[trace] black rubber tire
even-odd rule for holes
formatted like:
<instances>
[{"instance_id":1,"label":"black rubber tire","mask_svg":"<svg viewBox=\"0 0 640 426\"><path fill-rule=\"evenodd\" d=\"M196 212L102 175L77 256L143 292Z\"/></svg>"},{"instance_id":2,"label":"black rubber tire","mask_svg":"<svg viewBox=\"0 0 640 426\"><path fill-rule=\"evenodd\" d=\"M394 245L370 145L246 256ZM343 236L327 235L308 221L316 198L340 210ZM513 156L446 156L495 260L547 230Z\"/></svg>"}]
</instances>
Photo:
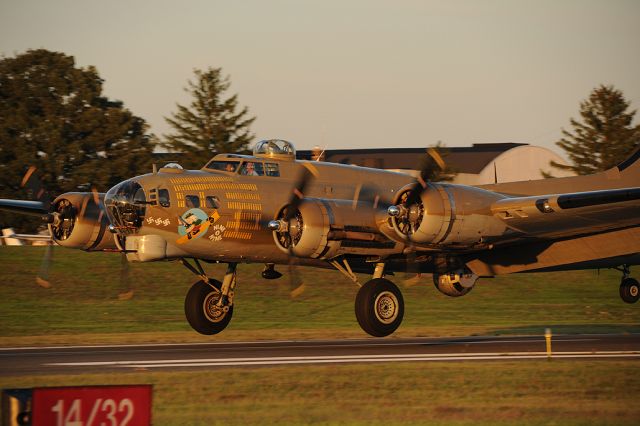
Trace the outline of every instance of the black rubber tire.
<instances>
[{"instance_id":1,"label":"black rubber tire","mask_svg":"<svg viewBox=\"0 0 640 426\"><path fill-rule=\"evenodd\" d=\"M639 300L640 296L640 286L637 280L632 278L626 278L622 280L620 287L620 295L623 301L630 304L635 303Z\"/></svg>"},{"instance_id":2,"label":"black rubber tire","mask_svg":"<svg viewBox=\"0 0 640 426\"><path fill-rule=\"evenodd\" d=\"M383 278L377 278L369 281L362 286L357 294L355 304L355 313L359 324L364 331L370 335L376 337L383 337L392 334L400 325L402 321L404 312L404 301L401 293L397 286L392 282Z\"/></svg>"},{"instance_id":3,"label":"black rubber tire","mask_svg":"<svg viewBox=\"0 0 640 426\"><path fill-rule=\"evenodd\" d=\"M208 335L213 335L219 333L225 329L231 320L233 313L233 306L230 306L228 311L225 313L218 311L216 316L214 313L208 314L205 309L205 304L212 305L219 299L220 294L213 289L207 284L203 280L199 280L192 285L185 298L184 306L186 319L194 330L201 334ZM216 280L210 280L211 284L220 289L222 284Z\"/></svg>"}]
</instances>

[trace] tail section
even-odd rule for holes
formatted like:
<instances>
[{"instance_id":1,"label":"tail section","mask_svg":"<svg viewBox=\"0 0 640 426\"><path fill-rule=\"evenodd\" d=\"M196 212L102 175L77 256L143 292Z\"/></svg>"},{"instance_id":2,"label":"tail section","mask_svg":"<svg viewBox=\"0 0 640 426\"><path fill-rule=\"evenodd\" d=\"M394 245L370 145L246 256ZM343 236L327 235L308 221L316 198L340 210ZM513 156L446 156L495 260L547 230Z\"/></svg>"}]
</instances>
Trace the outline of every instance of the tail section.
<instances>
[{"instance_id":1,"label":"tail section","mask_svg":"<svg viewBox=\"0 0 640 426\"><path fill-rule=\"evenodd\" d=\"M619 164L616 167L620 173L626 174L628 173L632 173L640 178L640 144L638 144L633 153L629 157Z\"/></svg>"},{"instance_id":2,"label":"tail section","mask_svg":"<svg viewBox=\"0 0 640 426\"><path fill-rule=\"evenodd\" d=\"M543 179L534 181L512 182L479 186L484 189L514 196L522 196L581 192L640 187L640 144L638 144L631 155L626 159L616 166L606 171L588 175Z\"/></svg>"}]
</instances>

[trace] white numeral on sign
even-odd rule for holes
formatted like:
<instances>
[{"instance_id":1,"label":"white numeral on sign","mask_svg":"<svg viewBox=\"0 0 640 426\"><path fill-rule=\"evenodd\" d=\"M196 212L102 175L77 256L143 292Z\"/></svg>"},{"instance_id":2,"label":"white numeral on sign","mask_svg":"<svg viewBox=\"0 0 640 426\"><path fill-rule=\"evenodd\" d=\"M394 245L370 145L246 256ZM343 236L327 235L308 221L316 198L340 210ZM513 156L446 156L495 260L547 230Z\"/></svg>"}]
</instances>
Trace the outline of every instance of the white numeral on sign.
<instances>
[{"instance_id":1,"label":"white numeral on sign","mask_svg":"<svg viewBox=\"0 0 640 426\"><path fill-rule=\"evenodd\" d=\"M92 426L97 418L104 417L107 423L101 421L100 426L127 426L134 415L134 403L128 398L124 398L117 403L112 399L103 400L99 398L94 401L86 423L83 422L82 411L82 401L74 398L67 412L65 409L65 401L61 399L51 408L51 411L56 414L56 426ZM121 422L118 422L117 415L124 416ZM104 416L99 416L100 412Z\"/></svg>"}]
</instances>

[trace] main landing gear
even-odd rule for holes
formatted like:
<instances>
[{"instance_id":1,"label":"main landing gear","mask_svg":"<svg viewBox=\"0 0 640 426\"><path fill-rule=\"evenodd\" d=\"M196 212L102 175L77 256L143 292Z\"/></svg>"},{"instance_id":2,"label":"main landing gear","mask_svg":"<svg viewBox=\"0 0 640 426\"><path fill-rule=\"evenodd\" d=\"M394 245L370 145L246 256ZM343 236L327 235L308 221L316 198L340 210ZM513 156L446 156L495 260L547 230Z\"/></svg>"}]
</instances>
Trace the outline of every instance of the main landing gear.
<instances>
[{"instance_id":1,"label":"main landing gear","mask_svg":"<svg viewBox=\"0 0 640 426\"><path fill-rule=\"evenodd\" d=\"M372 336L377 337L384 337L394 332L400 325L402 321L404 312L404 301L401 293L397 286L392 282L384 278L374 278L363 285L357 293L355 304L355 313L359 324L363 330Z\"/></svg>"},{"instance_id":2,"label":"main landing gear","mask_svg":"<svg viewBox=\"0 0 640 426\"><path fill-rule=\"evenodd\" d=\"M206 335L211 335L219 333L225 329L231 320L233 313L233 302L236 279L236 263L229 263L226 273L222 282L207 277L199 262L195 260L195 268L184 259L182 259L182 264L201 278L192 285L186 296L184 307L187 320L193 329L199 333Z\"/></svg>"},{"instance_id":3,"label":"main landing gear","mask_svg":"<svg viewBox=\"0 0 640 426\"><path fill-rule=\"evenodd\" d=\"M403 297L398 287L392 282L384 278L384 263L378 263L375 268L373 278L361 286L357 294L355 302L355 313L358 323L365 332L374 337L383 337L392 334L400 325L402 321L404 313L404 302ZM348 263L344 262L350 275L350 278L356 282L355 277L348 267Z\"/></svg>"},{"instance_id":4,"label":"main landing gear","mask_svg":"<svg viewBox=\"0 0 640 426\"><path fill-rule=\"evenodd\" d=\"M620 286L620 295L623 301L627 303L633 303L637 302L640 297L640 286L637 280L631 277L630 276L630 271L628 265L623 265L622 269L623 275Z\"/></svg>"}]
</instances>

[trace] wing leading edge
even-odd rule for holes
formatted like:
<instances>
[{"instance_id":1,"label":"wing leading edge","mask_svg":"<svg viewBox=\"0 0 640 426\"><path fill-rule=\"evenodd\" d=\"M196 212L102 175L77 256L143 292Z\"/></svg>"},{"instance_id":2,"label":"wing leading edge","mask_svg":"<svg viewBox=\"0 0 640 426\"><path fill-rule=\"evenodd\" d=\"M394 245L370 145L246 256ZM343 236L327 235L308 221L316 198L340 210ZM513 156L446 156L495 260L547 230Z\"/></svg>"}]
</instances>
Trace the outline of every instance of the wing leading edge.
<instances>
[{"instance_id":1,"label":"wing leading edge","mask_svg":"<svg viewBox=\"0 0 640 426\"><path fill-rule=\"evenodd\" d=\"M48 210L44 207L44 203L40 201L16 200L4 199L0 199L0 210L10 211L17 213L30 215L35 216L42 216L47 214Z\"/></svg>"},{"instance_id":2,"label":"wing leading edge","mask_svg":"<svg viewBox=\"0 0 640 426\"><path fill-rule=\"evenodd\" d=\"M523 197L513 197L500 200L492 204L491 209L492 213L509 227L530 236L552 238L594 233L640 225L640 187L627 188Z\"/></svg>"}]
</instances>

